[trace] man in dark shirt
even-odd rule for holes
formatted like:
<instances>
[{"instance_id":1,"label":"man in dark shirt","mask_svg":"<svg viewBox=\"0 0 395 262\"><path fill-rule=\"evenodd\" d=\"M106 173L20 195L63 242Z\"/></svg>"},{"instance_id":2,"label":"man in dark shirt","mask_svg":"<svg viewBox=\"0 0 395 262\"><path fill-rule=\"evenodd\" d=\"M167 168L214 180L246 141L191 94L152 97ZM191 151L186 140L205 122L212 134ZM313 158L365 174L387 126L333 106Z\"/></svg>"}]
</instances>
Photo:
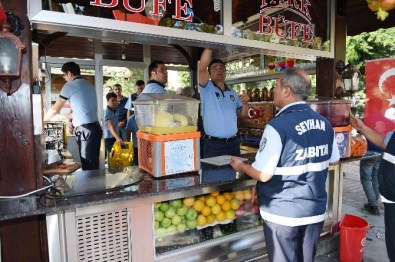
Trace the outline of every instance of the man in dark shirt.
<instances>
[{"instance_id":1,"label":"man in dark shirt","mask_svg":"<svg viewBox=\"0 0 395 262\"><path fill-rule=\"evenodd\" d=\"M128 100L128 98L122 95L122 86L119 84L115 84L113 88L114 93L117 95L118 105L117 110L116 108L118 120L119 133L123 140L123 141L127 141L128 140L127 133L125 129L126 124L127 120L127 111L125 108L125 106Z\"/></svg>"},{"instance_id":2,"label":"man in dark shirt","mask_svg":"<svg viewBox=\"0 0 395 262\"><path fill-rule=\"evenodd\" d=\"M126 104L125 107L125 109L129 110L127 112L127 120L134 112L134 107L132 102L136 100L143 90L145 86L145 82L142 80L137 80L135 84L137 91L131 95Z\"/></svg>"}]
</instances>

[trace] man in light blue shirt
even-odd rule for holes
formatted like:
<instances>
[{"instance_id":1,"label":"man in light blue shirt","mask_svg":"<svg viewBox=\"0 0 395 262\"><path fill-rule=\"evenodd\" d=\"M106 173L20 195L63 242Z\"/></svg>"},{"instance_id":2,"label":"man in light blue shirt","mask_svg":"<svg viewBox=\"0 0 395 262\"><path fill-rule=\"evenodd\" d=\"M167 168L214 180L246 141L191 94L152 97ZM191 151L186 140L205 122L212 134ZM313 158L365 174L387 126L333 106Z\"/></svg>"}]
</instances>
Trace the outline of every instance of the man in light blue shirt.
<instances>
[{"instance_id":1,"label":"man in light blue shirt","mask_svg":"<svg viewBox=\"0 0 395 262\"><path fill-rule=\"evenodd\" d=\"M62 66L63 78L68 82L64 85L56 102L46 114L43 121L49 120L59 112L68 99L73 113L73 126L75 126L75 134L78 146L83 170L90 170L99 169L99 162L101 138L103 133L98 120L97 109L97 98L95 88L87 81L80 76L80 66L74 62L67 62Z\"/></svg>"},{"instance_id":2,"label":"man in light blue shirt","mask_svg":"<svg viewBox=\"0 0 395 262\"><path fill-rule=\"evenodd\" d=\"M239 118L247 118L248 114L248 106L249 98L247 94L241 94L240 96L233 90L228 87L225 82L226 72L225 65L223 61L216 59L212 60L212 49L205 49L202 54L199 65L199 89L201 101L201 113L203 121L203 126L204 130L202 150L202 158L224 155L240 156L240 142L237 136L238 128L237 123Z\"/></svg>"},{"instance_id":3,"label":"man in light blue shirt","mask_svg":"<svg viewBox=\"0 0 395 262\"><path fill-rule=\"evenodd\" d=\"M167 84L168 76L167 69L165 65L162 61L153 61L149 66L148 70L149 72L149 80L146 85L142 92L143 93L166 93L165 86L166 82Z\"/></svg>"}]
</instances>

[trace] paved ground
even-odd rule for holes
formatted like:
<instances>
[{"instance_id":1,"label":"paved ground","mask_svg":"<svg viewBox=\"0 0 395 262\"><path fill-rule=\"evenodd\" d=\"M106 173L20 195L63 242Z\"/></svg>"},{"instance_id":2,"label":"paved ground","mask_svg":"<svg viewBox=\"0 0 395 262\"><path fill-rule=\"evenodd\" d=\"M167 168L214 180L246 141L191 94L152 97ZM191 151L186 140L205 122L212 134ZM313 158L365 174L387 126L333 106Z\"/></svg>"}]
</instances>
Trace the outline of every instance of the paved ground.
<instances>
[{"instance_id":1,"label":"paved ground","mask_svg":"<svg viewBox=\"0 0 395 262\"><path fill-rule=\"evenodd\" d=\"M385 262L389 261L386 252L384 236L384 212L382 203L379 204L380 210L380 216L371 215L367 212L361 209L367 200L361 185L359 177L359 161L357 161L346 164L343 187L342 216L347 213L348 214L352 214L366 219L370 225L370 230L367 235L363 260L365 262ZM335 251L317 257L315 262L339 261L339 251L338 247ZM338 236L334 236L333 238L328 240L328 243L333 243L338 241Z\"/></svg>"}]
</instances>

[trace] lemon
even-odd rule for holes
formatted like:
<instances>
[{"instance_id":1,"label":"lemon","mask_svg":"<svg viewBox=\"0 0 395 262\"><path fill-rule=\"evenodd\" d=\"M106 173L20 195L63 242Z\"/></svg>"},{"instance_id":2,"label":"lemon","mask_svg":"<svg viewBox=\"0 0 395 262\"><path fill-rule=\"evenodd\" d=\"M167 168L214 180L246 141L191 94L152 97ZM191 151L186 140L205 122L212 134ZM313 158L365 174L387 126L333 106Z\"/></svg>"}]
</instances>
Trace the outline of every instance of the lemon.
<instances>
[{"instance_id":1,"label":"lemon","mask_svg":"<svg viewBox=\"0 0 395 262\"><path fill-rule=\"evenodd\" d=\"M240 207L240 201L237 199L232 199L230 205L231 203L231 208L234 210L238 210Z\"/></svg>"},{"instance_id":2,"label":"lemon","mask_svg":"<svg viewBox=\"0 0 395 262\"><path fill-rule=\"evenodd\" d=\"M250 200L252 197L251 191L249 190L245 190L244 193L244 199L246 200Z\"/></svg>"},{"instance_id":3,"label":"lemon","mask_svg":"<svg viewBox=\"0 0 395 262\"><path fill-rule=\"evenodd\" d=\"M183 204L188 207L194 206L193 205L195 201L195 198L193 197L187 197L189 198L184 198L183 200Z\"/></svg>"},{"instance_id":4,"label":"lemon","mask_svg":"<svg viewBox=\"0 0 395 262\"><path fill-rule=\"evenodd\" d=\"M235 211L233 210L230 210L226 211L226 219L231 220L233 220L234 219L236 215L235 216Z\"/></svg>"},{"instance_id":5,"label":"lemon","mask_svg":"<svg viewBox=\"0 0 395 262\"><path fill-rule=\"evenodd\" d=\"M215 204L215 205L211 207L211 210L212 214L217 215L221 210L221 206L217 204Z\"/></svg>"},{"instance_id":6,"label":"lemon","mask_svg":"<svg viewBox=\"0 0 395 262\"><path fill-rule=\"evenodd\" d=\"M198 214L197 221L197 225L201 227L205 226L207 221L205 216L201 214L199 216Z\"/></svg>"},{"instance_id":7,"label":"lemon","mask_svg":"<svg viewBox=\"0 0 395 262\"><path fill-rule=\"evenodd\" d=\"M206 202L205 200L206 205L208 205L210 207L214 206L216 203L216 198L210 195L211 196L206 197Z\"/></svg>"}]
</instances>

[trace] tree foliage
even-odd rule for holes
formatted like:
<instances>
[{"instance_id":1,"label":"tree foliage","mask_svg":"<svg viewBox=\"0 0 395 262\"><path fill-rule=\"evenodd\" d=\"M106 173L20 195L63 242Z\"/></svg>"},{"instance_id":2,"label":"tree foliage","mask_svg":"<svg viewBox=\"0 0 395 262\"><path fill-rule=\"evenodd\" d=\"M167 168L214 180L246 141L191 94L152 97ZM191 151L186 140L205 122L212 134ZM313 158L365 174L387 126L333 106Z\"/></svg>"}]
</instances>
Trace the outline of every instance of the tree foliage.
<instances>
[{"instance_id":1,"label":"tree foliage","mask_svg":"<svg viewBox=\"0 0 395 262\"><path fill-rule=\"evenodd\" d=\"M362 75L365 75L365 61L383 58L394 57L395 55L395 26L394 28L384 29L380 29L376 31L367 33L366 32L355 36L351 36L347 37L346 46L346 62L354 65L356 69L360 71Z\"/></svg>"},{"instance_id":2,"label":"tree foliage","mask_svg":"<svg viewBox=\"0 0 395 262\"><path fill-rule=\"evenodd\" d=\"M138 80L144 80L144 69L138 68L129 68L130 74L130 75L131 76L125 77L114 75L112 77L105 81L104 86L113 86L118 83L122 86L122 93L124 96L128 96L133 93L137 91L135 86L135 82Z\"/></svg>"},{"instance_id":3,"label":"tree foliage","mask_svg":"<svg viewBox=\"0 0 395 262\"><path fill-rule=\"evenodd\" d=\"M182 87L185 87L190 85L190 76L189 71L178 71L177 73L180 79L181 84L182 82Z\"/></svg>"}]
</instances>

